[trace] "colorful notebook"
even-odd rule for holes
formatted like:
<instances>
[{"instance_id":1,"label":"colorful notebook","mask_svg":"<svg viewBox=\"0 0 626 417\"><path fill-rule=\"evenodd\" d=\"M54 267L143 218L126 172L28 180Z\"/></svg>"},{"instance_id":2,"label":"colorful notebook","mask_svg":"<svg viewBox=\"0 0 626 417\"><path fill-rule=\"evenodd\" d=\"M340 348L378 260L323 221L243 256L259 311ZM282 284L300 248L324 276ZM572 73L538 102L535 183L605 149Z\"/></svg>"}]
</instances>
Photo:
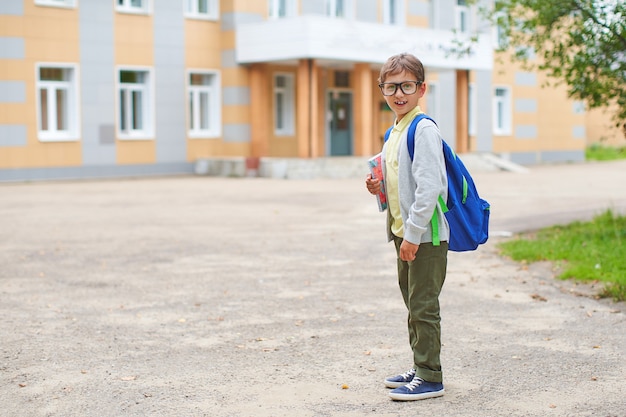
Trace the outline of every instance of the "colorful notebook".
<instances>
[{"instance_id":1,"label":"colorful notebook","mask_svg":"<svg viewBox=\"0 0 626 417\"><path fill-rule=\"evenodd\" d=\"M376 196L378 205L381 212L387 209L388 204L387 201L385 189L383 173L382 164L382 152L373 157L368 160L369 167L373 178L380 179L381 181L381 189L380 193Z\"/></svg>"}]
</instances>

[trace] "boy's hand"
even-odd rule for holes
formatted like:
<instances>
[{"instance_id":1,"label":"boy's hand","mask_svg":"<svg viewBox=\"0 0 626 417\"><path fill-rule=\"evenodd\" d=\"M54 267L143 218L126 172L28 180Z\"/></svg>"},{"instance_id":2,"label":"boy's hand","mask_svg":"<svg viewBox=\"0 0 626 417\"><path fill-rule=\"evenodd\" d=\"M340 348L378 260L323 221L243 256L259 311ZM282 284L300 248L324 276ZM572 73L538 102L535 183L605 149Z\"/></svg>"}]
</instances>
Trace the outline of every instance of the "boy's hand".
<instances>
[{"instance_id":1,"label":"boy's hand","mask_svg":"<svg viewBox=\"0 0 626 417\"><path fill-rule=\"evenodd\" d=\"M380 193L381 189L381 184L380 179L372 178L371 174L368 174L366 178L366 186L369 192L374 195Z\"/></svg>"},{"instance_id":2,"label":"boy's hand","mask_svg":"<svg viewBox=\"0 0 626 417\"><path fill-rule=\"evenodd\" d=\"M419 248L419 246L405 240L403 240L400 247L400 259L406 262L413 261Z\"/></svg>"}]
</instances>

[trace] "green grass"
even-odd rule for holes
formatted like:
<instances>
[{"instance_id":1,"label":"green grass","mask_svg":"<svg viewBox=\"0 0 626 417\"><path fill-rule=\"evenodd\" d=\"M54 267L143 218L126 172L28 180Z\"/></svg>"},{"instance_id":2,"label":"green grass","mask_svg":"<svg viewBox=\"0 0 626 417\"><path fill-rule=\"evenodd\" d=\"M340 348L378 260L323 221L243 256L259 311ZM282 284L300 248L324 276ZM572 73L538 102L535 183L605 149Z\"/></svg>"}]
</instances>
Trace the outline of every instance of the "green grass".
<instances>
[{"instance_id":1,"label":"green grass","mask_svg":"<svg viewBox=\"0 0 626 417\"><path fill-rule=\"evenodd\" d=\"M626 147L612 147L606 146L599 144L594 144L586 148L586 160L605 161L621 159L626 159Z\"/></svg>"},{"instance_id":2,"label":"green grass","mask_svg":"<svg viewBox=\"0 0 626 417\"><path fill-rule=\"evenodd\" d=\"M522 236L499 245L501 252L516 261L530 263L540 261L551 261L557 263L560 271L559 278L586 281L598 281L604 283L604 289L598 296L605 297L611 297L617 301L626 301L626 217L617 215L609 210L597 216L590 222L575 222L565 226L556 226L544 229L532 235Z\"/></svg>"}]
</instances>

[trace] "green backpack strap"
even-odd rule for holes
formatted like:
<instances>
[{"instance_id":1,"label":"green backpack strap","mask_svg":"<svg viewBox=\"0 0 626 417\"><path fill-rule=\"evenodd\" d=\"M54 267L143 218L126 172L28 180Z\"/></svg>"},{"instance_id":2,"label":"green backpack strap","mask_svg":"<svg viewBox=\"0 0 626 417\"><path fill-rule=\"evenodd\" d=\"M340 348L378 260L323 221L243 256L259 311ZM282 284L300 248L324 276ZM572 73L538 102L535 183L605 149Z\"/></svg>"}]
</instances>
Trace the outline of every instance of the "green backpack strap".
<instances>
[{"instance_id":1,"label":"green backpack strap","mask_svg":"<svg viewBox=\"0 0 626 417\"><path fill-rule=\"evenodd\" d=\"M439 234L438 219L437 211L436 207L434 213L431 219L432 233L432 240L433 246L440 246L440 238ZM446 203L440 195L438 199L439 204L444 214L449 210Z\"/></svg>"}]
</instances>

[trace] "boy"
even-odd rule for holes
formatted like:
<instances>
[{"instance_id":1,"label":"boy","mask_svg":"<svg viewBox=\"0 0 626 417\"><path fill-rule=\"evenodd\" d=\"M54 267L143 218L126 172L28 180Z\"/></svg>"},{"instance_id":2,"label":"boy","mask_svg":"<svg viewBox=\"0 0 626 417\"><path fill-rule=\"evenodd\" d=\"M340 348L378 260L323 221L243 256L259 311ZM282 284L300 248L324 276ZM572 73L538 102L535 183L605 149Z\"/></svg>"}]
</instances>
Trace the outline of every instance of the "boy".
<instances>
[{"instance_id":1,"label":"boy","mask_svg":"<svg viewBox=\"0 0 626 417\"><path fill-rule=\"evenodd\" d=\"M379 86L386 101L396 116L394 127L382 151L382 164L388 204L387 225L388 240L394 242L398 258L397 263L398 280L403 299L408 311L408 328L410 345L413 352L413 366L406 373L384 379L385 386L393 388L388 395L395 400L408 401L442 396L444 391L440 358L441 343L439 297L446 275L449 226L438 203L439 196L447 200L447 177L442 148L442 138L436 125L427 119L420 121L415 132L415 149L413 162L408 152L407 135L408 127L415 116L422 112L417 104L426 91L425 77L423 65L414 55L403 53L389 58L380 71ZM440 245L433 246L431 220L435 212L438 218ZM380 190L380 181L368 175L366 181L367 190L375 196Z\"/></svg>"}]
</instances>

